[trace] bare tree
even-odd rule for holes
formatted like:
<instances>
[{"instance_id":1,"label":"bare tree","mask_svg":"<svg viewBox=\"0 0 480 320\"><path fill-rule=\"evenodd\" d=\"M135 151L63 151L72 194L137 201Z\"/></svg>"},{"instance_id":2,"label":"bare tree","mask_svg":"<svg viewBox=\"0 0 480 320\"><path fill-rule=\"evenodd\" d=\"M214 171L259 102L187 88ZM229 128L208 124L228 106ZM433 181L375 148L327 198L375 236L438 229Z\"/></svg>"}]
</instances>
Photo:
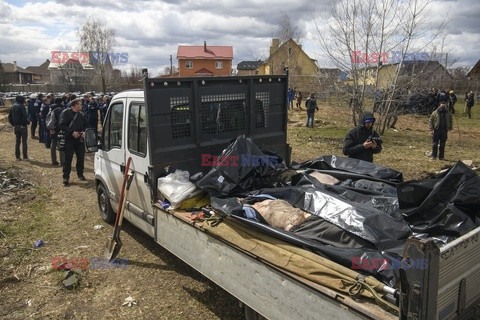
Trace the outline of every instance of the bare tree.
<instances>
[{"instance_id":1,"label":"bare tree","mask_svg":"<svg viewBox=\"0 0 480 320\"><path fill-rule=\"evenodd\" d=\"M379 3L374 0L337 0L332 3L330 14L320 21L315 20L320 45L331 62L338 67L349 72L349 86L336 88L350 98L350 106L352 110L352 119L355 126L358 114L364 110L366 96L372 97L379 87L379 78L380 70L388 63L395 66L386 94L381 108L376 110L380 112L376 126L382 134L385 130L386 125L392 114L396 114L398 91L406 88L410 85L404 81L406 77L401 77L405 71L404 62L407 53L412 54L415 60L432 45L439 35L442 26L431 24L429 9L432 0L386 0ZM390 52L394 52L398 61L391 61ZM376 108L372 100L372 110Z\"/></svg>"},{"instance_id":2,"label":"bare tree","mask_svg":"<svg viewBox=\"0 0 480 320\"><path fill-rule=\"evenodd\" d=\"M106 93L108 88L108 83L111 77L112 65L115 62L111 54L116 42L116 38L115 37L116 33L114 29L108 27L101 22L90 18L79 30L78 33L80 50L89 52L91 62L95 70L97 79L99 79L101 86L101 90Z\"/></svg>"},{"instance_id":3,"label":"bare tree","mask_svg":"<svg viewBox=\"0 0 480 320\"><path fill-rule=\"evenodd\" d=\"M123 82L121 90L136 88L140 88L143 86L142 81L143 76L142 73L142 68L141 68L137 66L132 66L128 71L124 71L122 77Z\"/></svg>"},{"instance_id":4,"label":"bare tree","mask_svg":"<svg viewBox=\"0 0 480 320\"><path fill-rule=\"evenodd\" d=\"M301 84L302 71L301 66L297 63L300 54L300 50L296 50L297 44L300 44L301 39L303 38L303 34L298 25L292 23L289 15L285 13L282 13L278 21L277 28L273 35L272 46L276 51L282 46L282 51L277 51L277 56L275 61L270 60L271 73L282 73L286 70L288 70L289 82L291 86L295 87ZM278 40L278 44L274 42ZM271 57L273 52L270 52Z\"/></svg>"},{"instance_id":5,"label":"bare tree","mask_svg":"<svg viewBox=\"0 0 480 320\"><path fill-rule=\"evenodd\" d=\"M178 67L174 65L170 66L172 67L168 66L164 67L162 72L160 72L159 76L165 75L169 75L174 74L179 72Z\"/></svg>"},{"instance_id":6,"label":"bare tree","mask_svg":"<svg viewBox=\"0 0 480 320\"><path fill-rule=\"evenodd\" d=\"M77 91L85 91L91 85L90 81L93 73L92 70L86 70L82 65L79 60L70 59L69 61L62 63L56 63L54 69L50 70L52 81L57 84L61 85L62 89L70 92Z\"/></svg>"},{"instance_id":7,"label":"bare tree","mask_svg":"<svg viewBox=\"0 0 480 320\"><path fill-rule=\"evenodd\" d=\"M303 34L301 29L296 24L292 24L291 20L288 14L283 12L279 18L277 28L273 36L276 38L280 39L280 44L292 38L297 44L303 38Z\"/></svg>"}]
</instances>

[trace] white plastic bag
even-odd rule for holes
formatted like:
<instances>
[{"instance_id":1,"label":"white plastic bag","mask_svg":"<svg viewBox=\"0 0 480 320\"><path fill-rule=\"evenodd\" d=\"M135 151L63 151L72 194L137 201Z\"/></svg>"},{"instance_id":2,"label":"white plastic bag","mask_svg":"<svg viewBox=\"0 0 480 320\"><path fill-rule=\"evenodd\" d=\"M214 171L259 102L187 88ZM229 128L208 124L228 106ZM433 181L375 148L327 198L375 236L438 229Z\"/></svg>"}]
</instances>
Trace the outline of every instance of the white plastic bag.
<instances>
[{"instance_id":1,"label":"white plastic bag","mask_svg":"<svg viewBox=\"0 0 480 320\"><path fill-rule=\"evenodd\" d=\"M175 172L168 175L164 177L158 178L158 189L161 194L170 202L172 208L178 208L183 200L190 198L201 192L201 189L198 189L193 183L189 181L189 171L177 170Z\"/></svg>"}]
</instances>

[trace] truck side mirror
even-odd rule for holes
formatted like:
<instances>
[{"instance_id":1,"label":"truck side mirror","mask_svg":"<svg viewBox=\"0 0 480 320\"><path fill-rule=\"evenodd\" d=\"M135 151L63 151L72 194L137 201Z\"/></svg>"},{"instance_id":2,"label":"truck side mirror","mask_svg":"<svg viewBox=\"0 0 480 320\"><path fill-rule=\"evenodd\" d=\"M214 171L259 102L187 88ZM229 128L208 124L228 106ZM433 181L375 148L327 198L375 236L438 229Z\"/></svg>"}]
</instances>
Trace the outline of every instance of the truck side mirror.
<instances>
[{"instance_id":1,"label":"truck side mirror","mask_svg":"<svg viewBox=\"0 0 480 320\"><path fill-rule=\"evenodd\" d=\"M97 134L93 128L89 128L85 130L85 144L87 152L95 152L102 148L100 141L100 140L97 135Z\"/></svg>"}]
</instances>

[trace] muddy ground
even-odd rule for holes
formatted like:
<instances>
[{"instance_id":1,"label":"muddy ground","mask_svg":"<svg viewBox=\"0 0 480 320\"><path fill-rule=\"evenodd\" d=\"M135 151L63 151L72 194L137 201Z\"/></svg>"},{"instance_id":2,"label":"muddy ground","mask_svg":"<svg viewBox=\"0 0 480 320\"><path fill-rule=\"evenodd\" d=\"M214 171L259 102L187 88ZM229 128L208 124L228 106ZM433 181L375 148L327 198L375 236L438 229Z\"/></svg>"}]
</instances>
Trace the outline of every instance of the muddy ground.
<instances>
[{"instance_id":1,"label":"muddy ground","mask_svg":"<svg viewBox=\"0 0 480 320\"><path fill-rule=\"evenodd\" d=\"M6 124L5 115L0 114L0 177L2 183L0 193L0 319L90 319L94 318L125 319L243 319L243 311L236 299L158 245L131 225L125 224L121 237L123 244L119 257L128 260L127 269L92 269L82 270L79 285L70 290L63 288L64 271L51 270L52 258L57 257L65 259L89 259L103 256L103 249L108 238L112 233L113 228L102 221L98 212L93 180L93 156L87 156L85 175L88 181L79 181L73 171L71 178L71 186L67 188L62 185L61 168L50 165L50 150L36 140L28 139L29 155L32 159L28 161L15 161L14 150L14 134L12 128ZM137 301L136 307L121 306L129 295ZM34 243L42 238L44 245L35 249ZM105 227L99 230L93 229L97 224Z\"/></svg>"}]
</instances>

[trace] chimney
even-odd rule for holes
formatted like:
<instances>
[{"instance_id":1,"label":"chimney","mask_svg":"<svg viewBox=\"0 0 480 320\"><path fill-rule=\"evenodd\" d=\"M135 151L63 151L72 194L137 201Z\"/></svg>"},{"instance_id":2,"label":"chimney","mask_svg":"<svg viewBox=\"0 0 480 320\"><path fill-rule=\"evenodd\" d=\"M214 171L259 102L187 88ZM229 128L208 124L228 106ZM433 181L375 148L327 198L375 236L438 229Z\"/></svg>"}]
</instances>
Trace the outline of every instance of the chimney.
<instances>
[{"instance_id":1,"label":"chimney","mask_svg":"<svg viewBox=\"0 0 480 320\"><path fill-rule=\"evenodd\" d=\"M18 69L17 66L17 62L15 61L13 61L13 70L15 73Z\"/></svg>"},{"instance_id":2,"label":"chimney","mask_svg":"<svg viewBox=\"0 0 480 320\"><path fill-rule=\"evenodd\" d=\"M272 44L270 48L270 55L271 55L278 49L280 44L280 40L278 39L272 39Z\"/></svg>"},{"instance_id":3,"label":"chimney","mask_svg":"<svg viewBox=\"0 0 480 320\"><path fill-rule=\"evenodd\" d=\"M204 41L204 52L207 52L207 43L208 42Z\"/></svg>"}]
</instances>

